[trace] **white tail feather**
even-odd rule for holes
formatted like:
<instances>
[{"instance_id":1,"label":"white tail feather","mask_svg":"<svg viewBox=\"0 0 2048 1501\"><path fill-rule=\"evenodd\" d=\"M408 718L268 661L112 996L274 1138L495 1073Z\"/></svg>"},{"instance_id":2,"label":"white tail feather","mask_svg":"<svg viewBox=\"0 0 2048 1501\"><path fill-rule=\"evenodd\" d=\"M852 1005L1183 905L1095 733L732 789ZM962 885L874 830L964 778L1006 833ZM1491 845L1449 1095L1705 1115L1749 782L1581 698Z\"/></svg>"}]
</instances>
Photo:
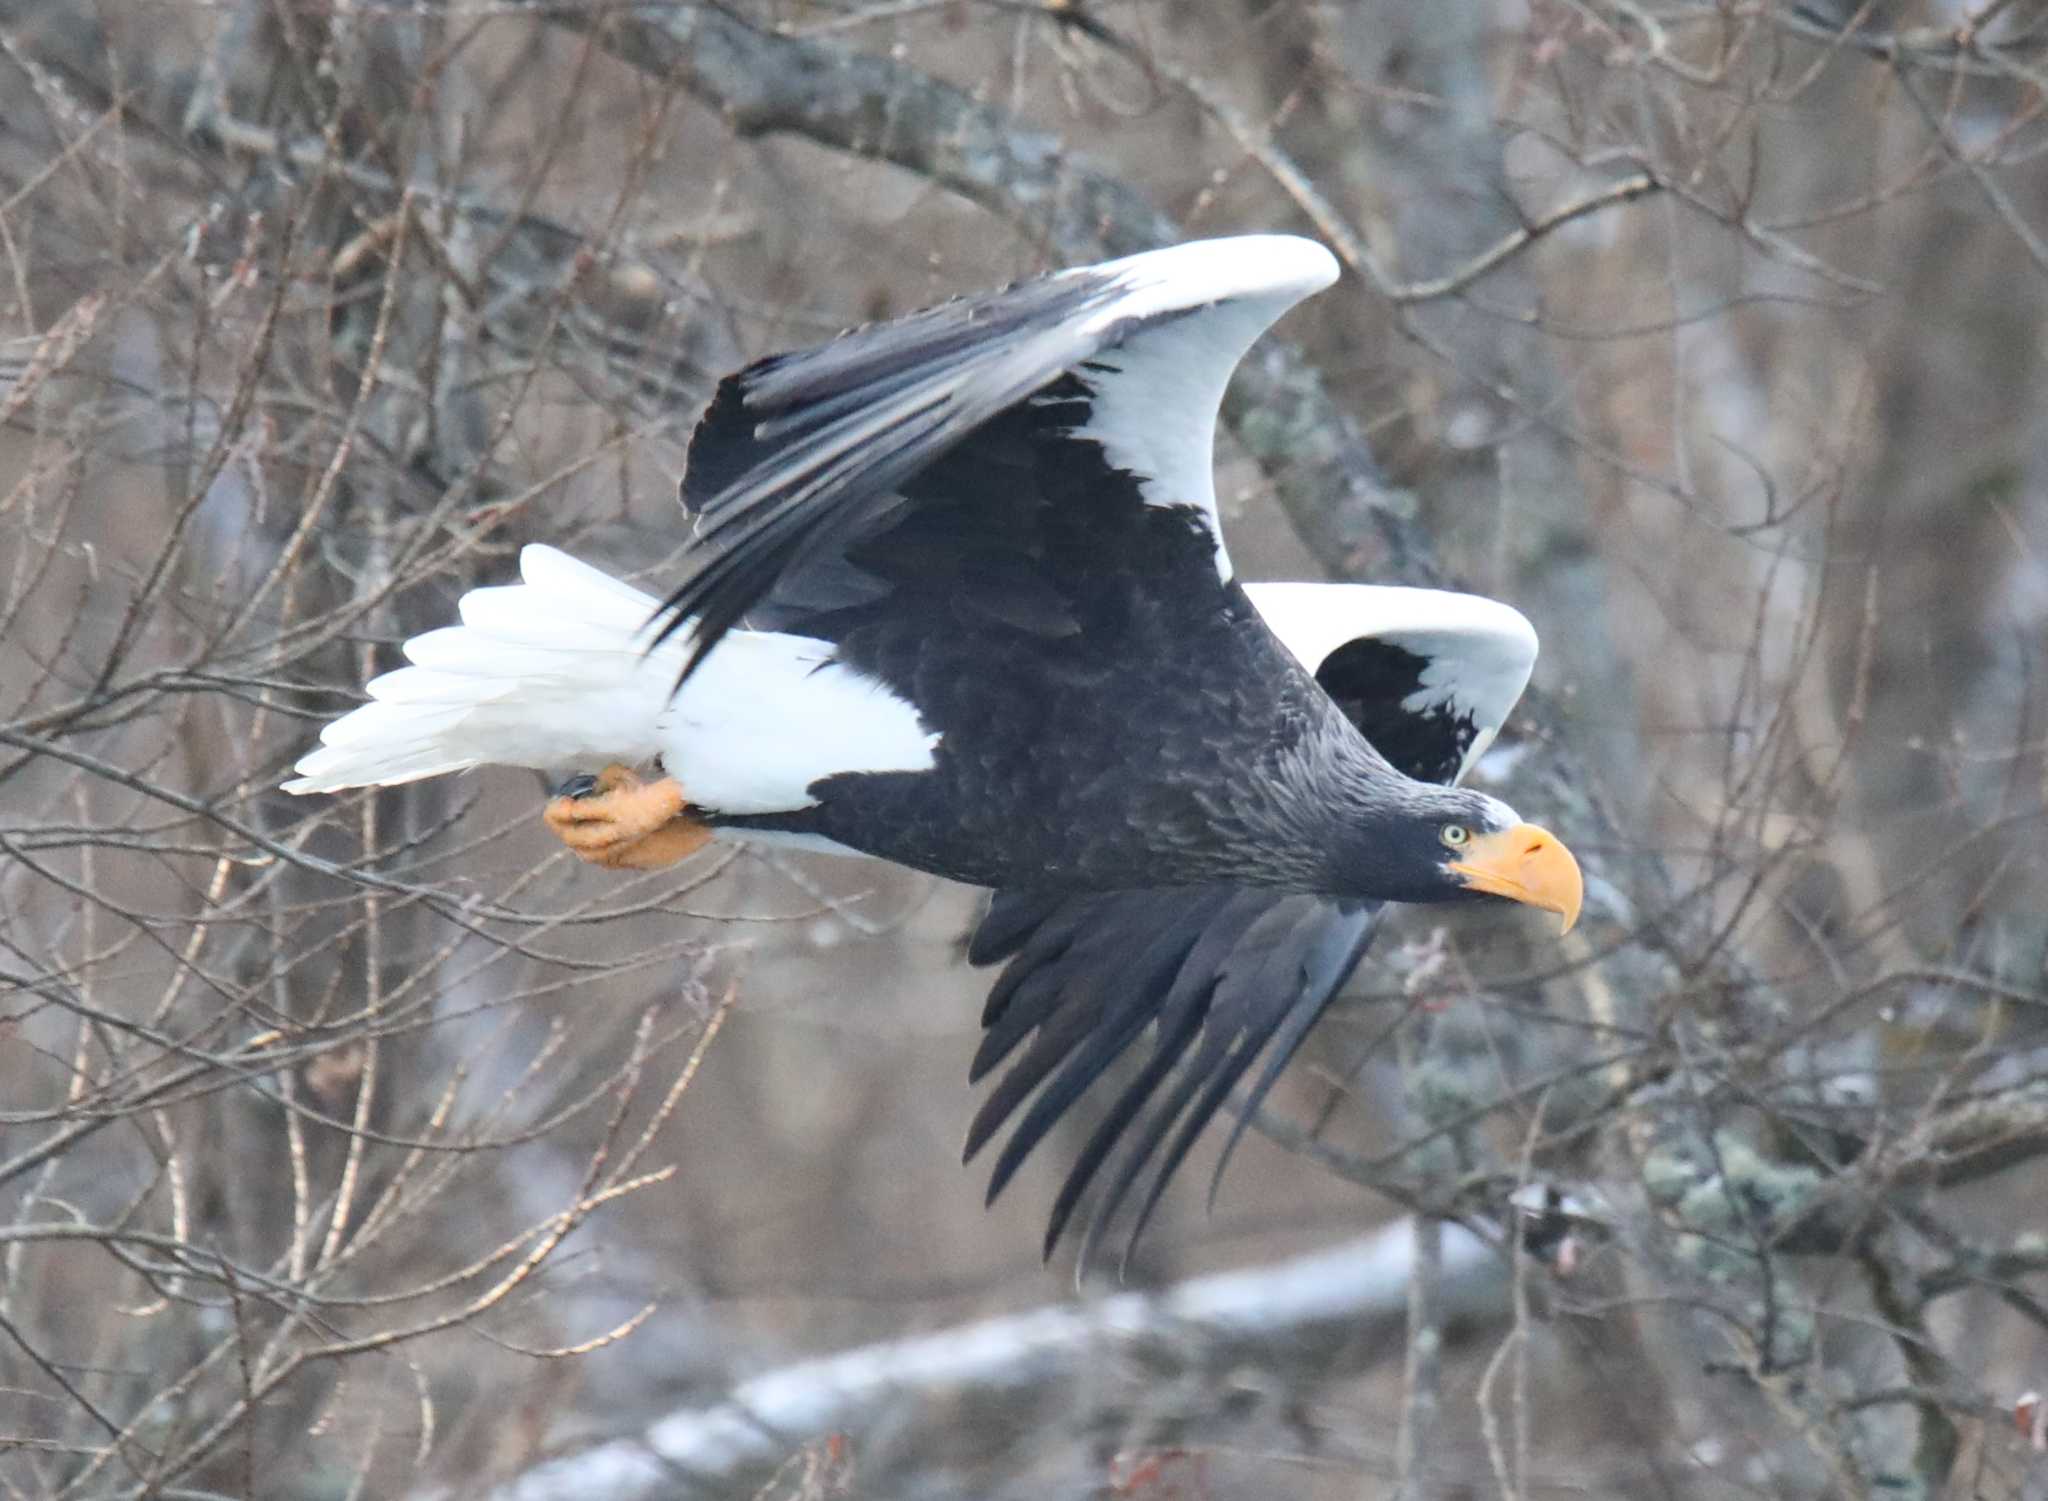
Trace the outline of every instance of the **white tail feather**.
<instances>
[{"instance_id":1,"label":"white tail feather","mask_svg":"<svg viewBox=\"0 0 2048 1501\"><path fill-rule=\"evenodd\" d=\"M462 625L430 631L403 644L409 666L381 676L367 686L372 701L324 728L319 748L302 759L284 790L303 794L370 785L392 785L489 763L556 771L653 760L660 748L659 725L686 657L688 643L675 637L649 653L654 598L550 547L532 544L520 552L522 584L473 590L459 602Z\"/></svg>"}]
</instances>

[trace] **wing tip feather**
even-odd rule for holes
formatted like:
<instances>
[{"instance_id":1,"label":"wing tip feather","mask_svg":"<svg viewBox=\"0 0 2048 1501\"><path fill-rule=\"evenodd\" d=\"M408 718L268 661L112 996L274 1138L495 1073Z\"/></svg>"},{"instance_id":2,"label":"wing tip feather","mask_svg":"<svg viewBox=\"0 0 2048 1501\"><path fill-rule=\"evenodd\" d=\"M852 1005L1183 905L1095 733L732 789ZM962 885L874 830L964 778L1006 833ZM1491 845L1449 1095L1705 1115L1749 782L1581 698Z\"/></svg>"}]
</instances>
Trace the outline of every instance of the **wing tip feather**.
<instances>
[{"instance_id":1,"label":"wing tip feather","mask_svg":"<svg viewBox=\"0 0 2048 1501\"><path fill-rule=\"evenodd\" d=\"M1333 253L1318 241L1290 234L1262 233L1195 240L1147 251L1101 265L1075 271L1119 275L1128 289L1157 288L1168 295L1161 297L1161 308L1190 307L1243 298L1286 298L1291 304L1333 285L1342 269Z\"/></svg>"}]
</instances>

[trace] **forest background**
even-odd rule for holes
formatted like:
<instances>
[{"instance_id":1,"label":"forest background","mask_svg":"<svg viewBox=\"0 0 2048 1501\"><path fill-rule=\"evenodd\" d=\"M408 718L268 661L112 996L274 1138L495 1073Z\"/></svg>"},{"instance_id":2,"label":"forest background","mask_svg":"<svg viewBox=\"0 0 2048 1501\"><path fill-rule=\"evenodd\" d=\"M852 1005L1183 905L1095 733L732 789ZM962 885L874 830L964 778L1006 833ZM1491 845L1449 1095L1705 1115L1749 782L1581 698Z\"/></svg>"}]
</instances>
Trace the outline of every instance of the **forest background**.
<instances>
[{"instance_id":1,"label":"forest background","mask_svg":"<svg viewBox=\"0 0 2048 1501\"><path fill-rule=\"evenodd\" d=\"M0 1484L10 1496L82 1497L2046 1496L2048 1037L2048 633L2048 19L2034 0L1319 0L678 0L0 0ZM1504 913L1403 912L1266 1108L1214 1200L1195 1161L1122 1277L1034 1254L1071 1125L991 1211L958 1157L983 977L961 963L975 895L909 874L745 853L629 879L578 866L539 827L537 778L495 771L374 795L292 800L275 784L396 646L543 539L660 587L677 576L681 449L716 376L753 357L1045 268L1243 230L1294 230L1332 246L1347 274L1251 355L1226 407L1218 489L1243 575L1461 584L1515 603L1545 639L1535 688L1478 778L1567 837L1589 870L1587 918L1567 943Z\"/></svg>"}]
</instances>

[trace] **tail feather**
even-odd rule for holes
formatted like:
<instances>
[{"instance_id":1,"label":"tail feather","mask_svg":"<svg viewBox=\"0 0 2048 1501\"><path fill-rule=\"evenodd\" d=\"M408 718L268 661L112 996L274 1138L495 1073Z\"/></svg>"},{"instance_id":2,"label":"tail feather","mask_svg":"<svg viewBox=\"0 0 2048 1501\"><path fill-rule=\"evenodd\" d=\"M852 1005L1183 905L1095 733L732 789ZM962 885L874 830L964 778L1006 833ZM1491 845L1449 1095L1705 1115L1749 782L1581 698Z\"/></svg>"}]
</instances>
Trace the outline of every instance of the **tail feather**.
<instances>
[{"instance_id":1,"label":"tail feather","mask_svg":"<svg viewBox=\"0 0 2048 1501\"><path fill-rule=\"evenodd\" d=\"M472 590L459 602L462 624L414 636L402 648L410 664L369 683L370 702L324 728L318 748L299 762L286 792L326 792L354 786L394 785L490 762L554 770L652 759L658 748L658 720L667 706L687 651L687 641L646 650L657 600L552 548L533 544L521 550L521 584Z\"/></svg>"}]
</instances>

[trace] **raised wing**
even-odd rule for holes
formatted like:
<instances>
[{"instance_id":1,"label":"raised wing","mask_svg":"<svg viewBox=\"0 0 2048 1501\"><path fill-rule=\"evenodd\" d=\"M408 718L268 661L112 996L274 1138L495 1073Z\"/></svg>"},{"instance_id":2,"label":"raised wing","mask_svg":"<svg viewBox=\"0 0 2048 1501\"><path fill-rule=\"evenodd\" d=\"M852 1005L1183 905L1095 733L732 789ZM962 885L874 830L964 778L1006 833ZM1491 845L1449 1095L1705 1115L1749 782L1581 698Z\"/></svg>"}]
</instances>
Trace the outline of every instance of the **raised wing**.
<instances>
[{"instance_id":1,"label":"raised wing","mask_svg":"<svg viewBox=\"0 0 2048 1501\"><path fill-rule=\"evenodd\" d=\"M1013 1120L991 1173L991 1201L1062 1115L1153 1024L1154 1049L1089 1136L1055 1200L1043 1248L1049 1257L1087 1190L1113 1156L1118 1160L1094 1201L1081 1251L1083 1261L1148 1171L1127 1245L1136 1242L1172 1174L1229 1094L1263 1057L1216 1170L1211 1192L1253 1112L1365 953L1380 909L1228 885L1066 896L998 891L970 946L971 963L1006 965L988 996L974 1080L1016 1055L971 1123L966 1152L970 1158ZM1525 686L1536 656L1536 634L1518 611L1476 596L1394 587L1332 584L1259 584L1245 587L1268 624L1398 770L1430 780L1460 780L1493 740Z\"/></svg>"},{"instance_id":2,"label":"raised wing","mask_svg":"<svg viewBox=\"0 0 2048 1501\"><path fill-rule=\"evenodd\" d=\"M1260 583L1245 587L1266 623L1393 766L1418 780L1460 782L1489 747L1526 686L1538 654L1537 634L1526 618L1508 605L1476 595L1405 587L1322 583Z\"/></svg>"},{"instance_id":3,"label":"raised wing","mask_svg":"<svg viewBox=\"0 0 2048 1501\"><path fill-rule=\"evenodd\" d=\"M1055 634L1062 626L1057 572L1043 533L1051 517L1065 539L1096 525L1102 548L1115 548L1128 529L1114 514L1118 498L1185 510L1206 530L1217 566L1228 577L1215 511L1211 468L1214 422L1228 378L1250 343L1288 307L1336 278L1336 261L1316 243L1279 235L1197 242L1050 276L845 335L824 347L763 361L724 381L694 438L682 498L699 522L704 561L668 601L666 631L692 630L695 662L742 617L768 628L829 632L834 613L875 603L904 576L951 585L1024 629Z\"/></svg>"}]
</instances>

